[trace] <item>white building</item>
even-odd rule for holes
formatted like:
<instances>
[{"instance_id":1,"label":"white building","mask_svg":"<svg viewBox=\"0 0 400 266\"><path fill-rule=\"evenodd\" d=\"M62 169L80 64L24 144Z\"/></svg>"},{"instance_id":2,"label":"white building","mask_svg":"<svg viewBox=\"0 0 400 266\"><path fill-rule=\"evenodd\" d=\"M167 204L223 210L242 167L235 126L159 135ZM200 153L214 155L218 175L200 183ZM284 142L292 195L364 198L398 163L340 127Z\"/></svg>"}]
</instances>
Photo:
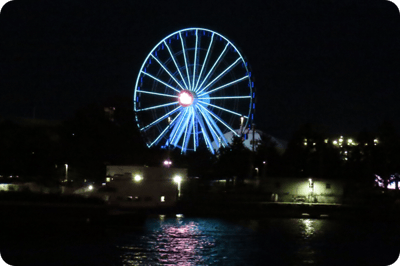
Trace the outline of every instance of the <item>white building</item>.
<instances>
[{"instance_id":1,"label":"white building","mask_svg":"<svg viewBox=\"0 0 400 266\"><path fill-rule=\"evenodd\" d=\"M181 183L187 181L187 169L179 168L152 167L125 165L109 165L106 170L106 180L100 188L95 188L90 191L85 192L102 198L112 205L120 207L147 208L170 207L175 205L181 192Z\"/></svg>"}]
</instances>

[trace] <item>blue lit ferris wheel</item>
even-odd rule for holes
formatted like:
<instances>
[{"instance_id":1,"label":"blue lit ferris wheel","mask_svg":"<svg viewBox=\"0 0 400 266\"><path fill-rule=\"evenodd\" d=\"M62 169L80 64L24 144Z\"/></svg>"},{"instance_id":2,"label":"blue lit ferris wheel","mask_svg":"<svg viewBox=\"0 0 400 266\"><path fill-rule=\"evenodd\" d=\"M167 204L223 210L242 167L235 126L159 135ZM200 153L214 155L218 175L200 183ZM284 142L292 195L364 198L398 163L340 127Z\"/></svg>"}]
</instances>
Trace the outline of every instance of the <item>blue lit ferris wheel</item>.
<instances>
[{"instance_id":1,"label":"blue lit ferris wheel","mask_svg":"<svg viewBox=\"0 0 400 266\"><path fill-rule=\"evenodd\" d=\"M252 112L255 107L253 85L247 63L233 43L219 33L203 28L187 28L173 33L161 40L151 51L147 56L142 65L136 81L134 95L134 106L136 122L145 139L148 147L160 146L166 148L179 148L183 154L190 150L195 151L203 142L213 154L220 146L228 147L230 141L223 135L229 131L238 136L253 118Z\"/></svg>"}]
</instances>

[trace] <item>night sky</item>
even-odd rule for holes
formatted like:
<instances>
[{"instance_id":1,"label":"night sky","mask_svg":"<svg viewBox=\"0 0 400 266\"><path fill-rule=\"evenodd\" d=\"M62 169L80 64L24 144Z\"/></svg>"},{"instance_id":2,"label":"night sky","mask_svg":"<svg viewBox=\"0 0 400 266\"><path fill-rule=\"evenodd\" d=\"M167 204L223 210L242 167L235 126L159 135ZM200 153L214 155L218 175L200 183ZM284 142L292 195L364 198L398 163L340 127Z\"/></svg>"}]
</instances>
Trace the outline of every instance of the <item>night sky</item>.
<instances>
[{"instance_id":1,"label":"night sky","mask_svg":"<svg viewBox=\"0 0 400 266\"><path fill-rule=\"evenodd\" d=\"M6 4L0 13L0 117L31 117L60 120L71 117L77 109L92 103L102 103L114 96L132 98L137 75L143 61L152 48L163 38L177 30L189 27L204 27L224 35L236 45L249 63L254 77L257 101L255 119L257 127L276 137L288 139L298 126L308 122L326 125L331 133L351 134L365 129L374 130L385 120L392 121L400 131L400 18L398 9L393 3L386 1L319 0L315 1L151 1L92 1L80 0L22 1L16 0Z\"/></svg>"}]
</instances>

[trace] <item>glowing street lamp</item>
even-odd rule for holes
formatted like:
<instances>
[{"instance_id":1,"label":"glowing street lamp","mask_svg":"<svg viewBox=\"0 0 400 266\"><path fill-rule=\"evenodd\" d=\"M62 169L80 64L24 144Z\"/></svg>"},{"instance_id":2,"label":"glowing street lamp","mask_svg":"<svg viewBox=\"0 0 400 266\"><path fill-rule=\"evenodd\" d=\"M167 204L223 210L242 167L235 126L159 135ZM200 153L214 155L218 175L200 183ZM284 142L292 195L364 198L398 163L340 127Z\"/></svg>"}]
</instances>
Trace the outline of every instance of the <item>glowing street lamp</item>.
<instances>
[{"instance_id":1,"label":"glowing street lamp","mask_svg":"<svg viewBox=\"0 0 400 266\"><path fill-rule=\"evenodd\" d=\"M134 181L139 182L143 179L142 176L141 176L137 174L137 175L134 176Z\"/></svg>"},{"instance_id":2,"label":"glowing street lamp","mask_svg":"<svg viewBox=\"0 0 400 266\"><path fill-rule=\"evenodd\" d=\"M176 184L177 182L178 190L178 198L180 197L181 193L181 185L182 177L178 175L174 177L173 180Z\"/></svg>"}]
</instances>

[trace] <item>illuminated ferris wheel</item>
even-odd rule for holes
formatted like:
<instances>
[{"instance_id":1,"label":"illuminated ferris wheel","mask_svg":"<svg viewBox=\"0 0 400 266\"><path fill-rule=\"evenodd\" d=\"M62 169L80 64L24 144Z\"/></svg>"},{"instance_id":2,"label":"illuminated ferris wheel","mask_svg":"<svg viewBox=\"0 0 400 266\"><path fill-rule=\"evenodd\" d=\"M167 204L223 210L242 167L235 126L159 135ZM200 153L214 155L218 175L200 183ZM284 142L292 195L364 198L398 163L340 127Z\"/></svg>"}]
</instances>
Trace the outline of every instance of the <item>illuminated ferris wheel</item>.
<instances>
[{"instance_id":1,"label":"illuminated ferris wheel","mask_svg":"<svg viewBox=\"0 0 400 266\"><path fill-rule=\"evenodd\" d=\"M164 38L153 48L144 61L137 77L134 94L134 107L137 124L146 141L148 147L160 146L166 148L179 148L183 154L190 150L194 151L203 143L213 153L222 146L229 146L230 140L223 135L229 131L240 137L240 131L234 128L245 128L252 119L252 112L255 108L253 86L250 73L246 62L236 47L227 38L216 32L201 28L187 28L173 33Z\"/></svg>"}]
</instances>

